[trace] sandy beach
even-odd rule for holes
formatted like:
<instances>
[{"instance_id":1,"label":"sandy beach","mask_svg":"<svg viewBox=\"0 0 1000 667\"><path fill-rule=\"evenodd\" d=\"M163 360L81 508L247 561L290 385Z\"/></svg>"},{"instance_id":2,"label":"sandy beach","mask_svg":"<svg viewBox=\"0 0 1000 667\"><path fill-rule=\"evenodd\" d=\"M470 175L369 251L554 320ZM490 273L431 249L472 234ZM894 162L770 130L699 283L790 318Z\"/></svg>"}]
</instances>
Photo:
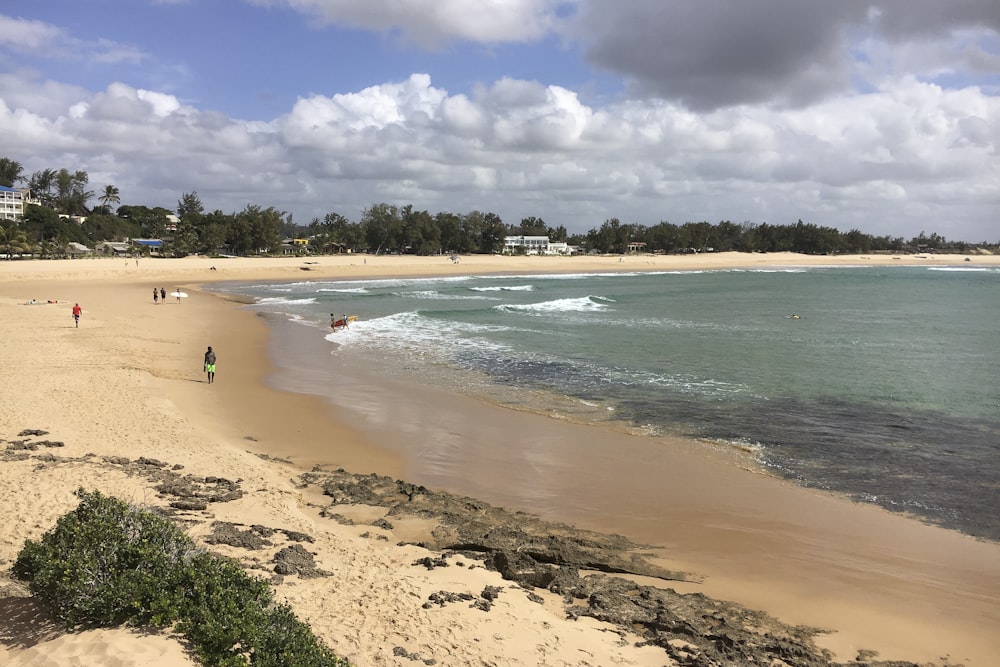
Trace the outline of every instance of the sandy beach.
<instances>
[{"instance_id":1,"label":"sandy beach","mask_svg":"<svg viewBox=\"0 0 1000 667\"><path fill-rule=\"evenodd\" d=\"M664 651L588 618L567 619L560 596L541 591L542 605L483 567L426 568L414 563L431 552L407 543L418 526L373 527L374 508L352 525L330 520L323 510L330 502L299 477L315 465L409 479L406 462L398 453L406 434L354 426L322 399L273 389L268 323L234 301L198 288L211 282L501 273L669 270L810 265L952 265L1000 267L1000 255L881 255L840 257L725 253L714 255L601 257L464 257L456 264L443 257L200 258L131 260L105 259L0 262L0 451L34 428L55 445L0 459L0 513L7 517L0 539L0 571L8 571L25 539L36 539L76 504L75 488L98 489L144 506L167 506L155 480L122 466L106 464L107 457L154 458L186 474L239 480L244 496L187 517L185 527L196 539L208 536L214 520L305 533L315 540L305 545L328 578L285 577L276 589L335 651L358 665L412 665L431 658L439 665L672 665ZM448 428L474 440L496 432L527 433L573 471L561 510L553 516L545 502L517 509L652 544L663 566L696 575L673 588L735 602L772 614L785 623L823 628L817 643L845 663L870 650L880 659L988 667L1000 661L1000 564L1000 546L757 474L692 443L678 441L655 461L636 461L631 437L427 391L423 400L450 415ZM113 629L69 634L45 620L19 585L0 575L0 663L12 665L194 665L174 639ZM518 468L509 460L467 462L493 468L495 487L471 486L462 479L450 480L446 490L505 505L504 486L517 483ZM477 594L488 585L505 589L488 613L463 603L425 609L429 595L440 590ZM655 524L642 520L630 489L648 485L668 490ZM217 544L214 548L268 576L267 556ZM217 382L209 386L202 371L202 355L209 344L219 352ZM589 476L621 480L614 490L593 498ZM169 293L180 287L190 296L154 304L151 292L162 287ZM76 302L84 309L78 329L70 314Z\"/></svg>"}]
</instances>

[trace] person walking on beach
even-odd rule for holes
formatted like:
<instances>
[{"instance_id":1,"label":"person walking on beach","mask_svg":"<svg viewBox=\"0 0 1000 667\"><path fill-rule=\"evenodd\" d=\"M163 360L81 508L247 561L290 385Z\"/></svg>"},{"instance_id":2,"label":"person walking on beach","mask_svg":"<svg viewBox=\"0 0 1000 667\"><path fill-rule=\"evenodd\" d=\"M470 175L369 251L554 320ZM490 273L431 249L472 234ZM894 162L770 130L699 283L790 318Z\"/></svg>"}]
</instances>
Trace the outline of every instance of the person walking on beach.
<instances>
[{"instance_id":1,"label":"person walking on beach","mask_svg":"<svg viewBox=\"0 0 1000 667\"><path fill-rule=\"evenodd\" d=\"M162 302L165 303L166 301L166 292L164 288L160 288L160 297Z\"/></svg>"},{"instance_id":2,"label":"person walking on beach","mask_svg":"<svg viewBox=\"0 0 1000 667\"><path fill-rule=\"evenodd\" d=\"M77 302L72 309L72 316L75 322L75 325L78 329L80 317L82 316L82 309Z\"/></svg>"},{"instance_id":3,"label":"person walking on beach","mask_svg":"<svg viewBox=\"0 0 1000 667\"><path fill-rule=\"evenodd\" d=\"M157 288L153 288L153 294L154 304L157 304L159 299L159 292Z\"/></svg>"},{"instance_id":4,"label":"person walking on beach","mask_svg":"<svg viewBox=\"0 0 1000 667\"><path fill-rule=\"evenodd\" d=\"M210 384L214 382L214 379L216 367L216 355L211 346L208 346L204 356L204 370L207 374L208 382Z\"/></svg>"}]
</instances>

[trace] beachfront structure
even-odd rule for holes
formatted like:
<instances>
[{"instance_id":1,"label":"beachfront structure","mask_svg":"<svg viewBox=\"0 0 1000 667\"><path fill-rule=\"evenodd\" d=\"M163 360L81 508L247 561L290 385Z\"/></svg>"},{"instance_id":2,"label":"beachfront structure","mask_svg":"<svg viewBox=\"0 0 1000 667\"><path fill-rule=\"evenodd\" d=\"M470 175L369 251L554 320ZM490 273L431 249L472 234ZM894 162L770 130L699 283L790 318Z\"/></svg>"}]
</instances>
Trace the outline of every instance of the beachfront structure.
<instances>
[{"instance_id":1,"label":"beachfront structure","mask_svg":"<svg viewBox=\"0 0 1000 667\"><path fill-rule=\"evenodd\" d=\"M85 245L77 242L67 242L65 252L71 257L93 254L94 251Z\"/></svg>"},{"instance_id":2,"label":"beachfront structure","mask_svg":"<svg viewBox=\"0 0 1000 667\"><path fill-rule=\"evenodd\" d=\"M130 239L134 250L143 251L148 250L150 254L155 254L162 253L164 241L160 239Z\"/></svg>"},{"instance_id":3,"label":"beachfront structure","mask_svg":"<svg viewBox=\"0 0 1000 667\"><path fill-rule=\"evenodd\" d=\"M513 254L522 253L530 255L542 255L571 254L571 250L566 242L551 242L547 236L505 236L504 254Z\"/></svg>"},{"instance_id":4,"label":"beachfront structure","mask_svg":"<svg viewBox=\"0 0 1000 667\"><path fill-rule=\"evenodd\" d=\"M15 220L23 216L25 205L38 203L31 198L31 194L29 190L0 186L0 219Z\"/></svg>"},{"instance_id":5,"label":"beachfront structure","mask_svg":"<svg viewBox=\"0 0 1000 667\"><path fill-rule=\"evenodd\" d=\"M129 242L117 242L105 241L97 244L95 248L95 252L116 256L127 256L131 254L132 249Z\"/></svg>"}]
</instances>

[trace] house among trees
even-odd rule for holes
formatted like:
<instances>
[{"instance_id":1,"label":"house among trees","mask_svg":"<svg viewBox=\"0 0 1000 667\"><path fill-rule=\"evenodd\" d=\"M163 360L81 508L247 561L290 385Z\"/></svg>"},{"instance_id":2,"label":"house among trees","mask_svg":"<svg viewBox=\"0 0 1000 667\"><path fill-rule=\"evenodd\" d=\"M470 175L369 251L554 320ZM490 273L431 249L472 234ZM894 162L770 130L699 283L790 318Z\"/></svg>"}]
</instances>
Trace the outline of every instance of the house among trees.
<instances>
[{"instance_id":1,"label":"house among trees","mask_svg":"<svg viewBox=\"0 0 1000 667\"><path fill-rule=\"evenodd\" d=\"M65 251L71 257L93 254L94 251L85 245L77 242L68 242Z\"/></svg>"},{"instance_id":2,"label":"house among trees","mask_svg":"<svg viewBox=\"0 0 1000 667\"><path fill-rule=\"evenodd\" d=\"M131 247L129 243L125 242L119 242L106 241L96 244L95 252L113 256L129 256L131 253Z\"/></svg>"},{"instance_id":3,"label":"house among trees","mask_svg":"<svg viewBox=\"0 0 1000 667\"><path fill-rule=\"evenodd\" d=\"M10 187L0 185L0 219L12 220L16 220L24 216L25 206L29 204L37 204L38 202L32 199L30 190Z\"/></svg>"},{"instance_id":4,"label":"house among trees","mask_svg":"<svg viewBox=\"0 0 1000 667\"><path fill-rule=\"evenodd\" d=\"M132 248L131 249L138 252L148 249L151 255L152 253L161 254L164 243L163 240L157 239L131 239Z\"/></svg>"},{"instance_id":5,"label":"house among trees","mask_svg":"<svg viewBox=\"0 0 1000 667\"><path fill-rule=\"evenodd\" d=\"M510 254L545 255L566 254L572 254L568 244L564 242L551 242L548 236L533 236L522 235L518 236L505 236L503 254Z\"/></svg>"}]
</instances>

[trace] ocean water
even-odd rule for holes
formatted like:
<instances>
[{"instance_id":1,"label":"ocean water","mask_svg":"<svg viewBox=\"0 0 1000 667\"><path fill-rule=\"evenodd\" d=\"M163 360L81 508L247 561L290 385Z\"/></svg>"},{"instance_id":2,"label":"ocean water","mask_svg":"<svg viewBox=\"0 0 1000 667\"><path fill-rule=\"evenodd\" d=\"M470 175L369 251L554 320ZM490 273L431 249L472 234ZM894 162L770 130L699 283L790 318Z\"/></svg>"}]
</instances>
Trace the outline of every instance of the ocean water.
<instances>
[{"instance_id":1,"label":"ocean water","mask_svg":"<svg viewBox=\"0 0 1000 667\"><path fill-rule=\"evenodd\" d=\"M774 474L806 486L829 490L987 539L1000 540L1000 278L1000 270L969 267L819 267L764 270L507 276L230 284L219 289L256 298L253 308L301 323L333 343L338 357L378 367L385 376L407 377L516 408L619 427L642 436L679 436L699 440L709 446L734 448ZM359 315L348 331L329 332L330 313Z\"/></svg>"}]
</instances>

